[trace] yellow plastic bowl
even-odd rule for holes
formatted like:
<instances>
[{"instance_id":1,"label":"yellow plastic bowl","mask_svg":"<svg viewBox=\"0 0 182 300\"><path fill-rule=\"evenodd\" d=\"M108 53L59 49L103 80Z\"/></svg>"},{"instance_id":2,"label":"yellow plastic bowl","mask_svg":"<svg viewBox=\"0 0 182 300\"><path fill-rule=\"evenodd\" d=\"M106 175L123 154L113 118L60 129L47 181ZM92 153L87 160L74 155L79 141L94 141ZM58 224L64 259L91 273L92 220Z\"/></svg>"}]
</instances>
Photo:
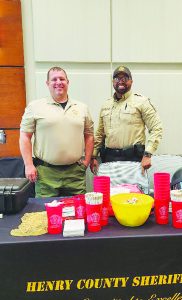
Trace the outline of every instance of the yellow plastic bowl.
<instances>
[{"instance_id":1,"label":"yellow plastic bowl","mask_svg":"<svg viewBox=\"0 0 182 300\"><path fill-rule=\"evenodd\" d=\"M121 225L133 227L142 225L145 223L149 216L154 202L154 199L150 196L144 194L136 193L127 193L123 194L119 194L111 196L111 202L114 213L116 218ZM138 200L134 203L129 203L128 200L134 200L132 199L136 199Z\"/></svg>"}]
</instances>

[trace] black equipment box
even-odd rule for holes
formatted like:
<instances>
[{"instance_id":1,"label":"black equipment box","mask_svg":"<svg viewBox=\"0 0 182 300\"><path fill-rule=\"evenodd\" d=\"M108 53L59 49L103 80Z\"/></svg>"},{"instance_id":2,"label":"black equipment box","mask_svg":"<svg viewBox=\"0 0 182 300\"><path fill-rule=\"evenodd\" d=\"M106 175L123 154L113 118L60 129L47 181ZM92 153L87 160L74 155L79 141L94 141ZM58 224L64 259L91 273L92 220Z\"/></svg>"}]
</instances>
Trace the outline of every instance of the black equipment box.
<instances>
[{"instance_id":1,"label":"black equipment box","mask_svg":"<svg viewBox=\"0 0 182 300\"><path fill-rule=\"evenodd\" d=\"M24 178L0 178L0 213L7 214L11 214L19 212L20 210L24 208L27 203L28 199L28 198L32 196L32 184L28 179Z\"/></svg>"}]
</instances>

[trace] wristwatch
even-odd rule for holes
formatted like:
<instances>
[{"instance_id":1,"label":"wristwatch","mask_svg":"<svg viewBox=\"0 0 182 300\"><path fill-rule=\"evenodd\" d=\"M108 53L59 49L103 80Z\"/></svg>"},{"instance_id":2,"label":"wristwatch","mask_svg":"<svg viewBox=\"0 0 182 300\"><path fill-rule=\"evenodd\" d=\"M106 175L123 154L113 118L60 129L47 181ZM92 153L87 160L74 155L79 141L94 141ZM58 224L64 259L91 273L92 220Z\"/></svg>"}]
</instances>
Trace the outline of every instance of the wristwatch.
<instances>
[{"instance_id":1,"label":"wristwatch","mask_svg":"<svg viewBox=\"0 0 182 300\"><path fill-rule=\"evenodd\" d=\"M144 155L143 156L151 158L152 154L146 151L144 151Z\"/></svg>"}]
</instances>

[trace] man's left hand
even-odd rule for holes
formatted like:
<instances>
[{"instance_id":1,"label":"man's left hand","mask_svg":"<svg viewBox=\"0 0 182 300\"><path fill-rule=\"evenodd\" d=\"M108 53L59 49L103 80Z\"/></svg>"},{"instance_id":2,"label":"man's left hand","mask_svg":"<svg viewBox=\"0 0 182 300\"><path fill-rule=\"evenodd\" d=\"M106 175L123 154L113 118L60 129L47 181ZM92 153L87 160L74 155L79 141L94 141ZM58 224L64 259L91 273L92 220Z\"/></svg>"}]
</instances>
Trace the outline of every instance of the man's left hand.
<instances>
[{"instance_id":1,"label":"man's left hand","mask_svg":"<svg viewBox=\"0 0 182 300\"><path fill-rule=\"evenodd\" d=\"M149 169L151 166L151 157L149 157L143 156L141 163L142 169L142 174L144 175L146 169Z\"/></svg>"}]
</instances>

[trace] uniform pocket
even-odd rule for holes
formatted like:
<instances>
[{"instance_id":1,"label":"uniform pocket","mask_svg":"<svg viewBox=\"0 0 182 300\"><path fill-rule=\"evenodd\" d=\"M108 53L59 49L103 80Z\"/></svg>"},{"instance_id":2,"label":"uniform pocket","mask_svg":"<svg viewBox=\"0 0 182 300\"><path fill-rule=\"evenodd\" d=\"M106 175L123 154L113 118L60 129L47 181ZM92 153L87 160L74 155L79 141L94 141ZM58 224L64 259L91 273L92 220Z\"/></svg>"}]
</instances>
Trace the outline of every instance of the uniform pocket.
<instances>
[{"instance_id":1,"label":"uniform pocket","mask_svg":"<svg viewBox=\"0 0 182 300\"><path fill-rule=\"evenodd\" d=\"M106 131L109 129L111 124L110 125L111 121L111 114L110 110L106 110L108 111L104 111L101 113L101 117L102 117L105 130Z\"/></svg>"},{"instance_id":2,"label":"uniform pocket","mask_svg":"<svg viewBox=\"0 0 182 300\"><path fill-rule=\"evenodd\" d=\"M86 171L87 167L82 163L78 162L77 163L78 168L82 170L82 171Z\"/></svg>"},{"instance_id":3,"label":"uniform pocket","mask_svg":"<svg viewBox=\"0 0 182 300\"><path fill-rule=\"evenodd\" d=\"M135 108L131 107L129 107L125 109L121 109L120 112L120 119L126 123L127 124L138 124L142 123L142 120L140 112Z\"/></svg>"}]
</instances>

